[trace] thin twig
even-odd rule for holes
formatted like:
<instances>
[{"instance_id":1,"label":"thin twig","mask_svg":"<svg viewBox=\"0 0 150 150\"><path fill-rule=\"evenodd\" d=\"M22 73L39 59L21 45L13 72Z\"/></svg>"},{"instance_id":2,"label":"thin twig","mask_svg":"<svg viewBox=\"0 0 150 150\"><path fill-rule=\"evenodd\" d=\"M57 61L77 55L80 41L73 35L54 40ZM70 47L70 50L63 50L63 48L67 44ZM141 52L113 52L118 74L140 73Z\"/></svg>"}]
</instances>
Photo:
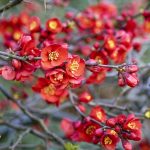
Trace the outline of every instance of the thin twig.
<instances>
[{"instance_id":1,"label":"thin twig","mask_svg":"<svg viewBox=\"0 0 150 150\"><path fill-rule=\"evenodd\" d=\"M111 108L122 110L126 110L126 106L124 107L112 104L107 103L103 103L99 102L98 103L94 102L91 102L87 105L92 106L101 106Z\"/></svg>"},{"instance_id":2,"label":"thin twig","mask_svg":"<svg viewBox=\"0 0 150 150\"><path fill-rule=\"evenodd\" d=\"M17 140L10 148L11 150L15 150L16 148L22 140L26 134L28 134L30 132L30 128L29 128L26 130L21 134L19 136Z\"/></svg>"},{"instance_id":3,"label":"thin twig","mask_svg":"<svg viewBox=\"0 0 150 150\"><path fill-rule=\"evenodd\" d=\"M8 3L2 7L0 9L0 13L4 12L4 11L9 9L21 3L23 0L10 0L9 3Z\"/></svg>"},{"instance_id":4,"label":"thin twig","mask_svg":"<svg viewBox=\"0 0 150 150\"><path fill-rule=\"evenodd\" d=\"M0 124L1 125L5 125L11 128L16 130L23 131L28 129L28 127L26 127L19 125L14 125L10 123L5 121L1 121ZM34 129L30 129L30 133L44 140L48 137L47 136L40 132Z\"/></svg>"},{"instance_id":5,"label":"thin twig","mask_svg":"<svg viewBox=\"0 0 150 150\"><path fill-rule=\"evenodd\" d=\"M24 61L29 60L28 56L24 56L24 57L13 54L1 51L0 50L0 55L10 57L8 58L12 58ZM41 57L35 57L32 59L37 60L41 59Z\"/></svg>"},{"instance_id":6,"label":"thin twig","mask_svg":"<svg viewBox=\"0 0 150 150\"><path fill-rule=\"evenodd\" d=\"M80 115L85 118L87 117L78 107L75 102L74 99L75 96L74 93L71 92L71 89L69 92L69 98L73 106ZM95 123L96 123L101 126L104 127L106 127L103 123L96 120L90 117L90 120L94 122Z\"/></svg>"}]
</instances>

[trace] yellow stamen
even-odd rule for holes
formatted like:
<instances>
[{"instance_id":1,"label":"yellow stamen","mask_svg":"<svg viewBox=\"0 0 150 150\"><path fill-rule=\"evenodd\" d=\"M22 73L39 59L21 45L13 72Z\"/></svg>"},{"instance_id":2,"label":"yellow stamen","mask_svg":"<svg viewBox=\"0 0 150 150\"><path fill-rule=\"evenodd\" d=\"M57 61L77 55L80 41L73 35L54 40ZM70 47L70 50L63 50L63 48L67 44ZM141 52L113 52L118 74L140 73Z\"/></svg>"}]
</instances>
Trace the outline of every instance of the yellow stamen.
<instances>
[{"instance_id":1,"label":"yellow stamen","mask_svg":"<svg viewBox=\"0 0 150 150\"><path fill-rule=\"evenodd\" d=\"M49 24L48 24L50 29L56 29L57 27L57 22L55 21L50 21Z\"/></svg>"},{"instance_id":2,"label":"yellow stamen","mask_svg":"<svg viewBox=\"0 0 150 150\"><path fill-rule=\"evenodd\" d=\"M136 129L136 124L134 122L130 122L130 124L129 122L127 126L132 129Z\"/></svg>"},{"instance_id":3,"label":"yellow stamen","mask_svg":"<svg viewBox=\"0 0 150 150\"><path fill-rule=\"evenodd\" d=\"M97 127L90 125L92 126L89 126L86 130L86 134L91 135L93 134L96 128Z\"/></svg>"},{"instance_id":4,"label":"yellow stamen","mask_svg":"<svg viewBox=\"0 0 150 150\"><path fill-rule=\"evenodd\" d=\"M99 117L97 118L101 120L102 118L102 113L100 111L96 113L96 116Z\"/></svg>"},{"instance_id":5,"label":"yellow stamen","mask_svg":"<svg viewBox=\"0 0 150 150\"><path fill-rule=\"evenodd\" d=\"M112 40L108 40L108 42L107 42L109 46L109 48L113 49L114 47L115 49L115 42Z\"/></svg>"},{"instance_id":6,"label":"yellow stamen","mask_svg":"<svg viewBox=\"0 0 150 150\"><path fill-rule=\"evenodd\" d=\"M112 141L107 135L104 139L104 143L105 145L109 145L112 144Z\"/></svg>"},{"instance_id":7,"label":"yellow stamen","mask_svg":"<svg viewBox=\"0 0 150 150\"><path fill-rule=\"evenodd\" d=\"M50 85L44 88L44 92L49 95L54 95L55 93L56 88L55 88L53 84L50 84Z\"/></svg>"},{"instance_id":8,"label":"yellow stamen","mask_svg":"<svg viewBox=\"0 0 150 150\"><path fill-rule=\"evenodd\" d=\"M55 82L56 81L60 81L61 82L62 81L64 76L62 75L64 74L55 74L54 77Z\"/></svg>"},{"instance_id":9,"label":"yellow stamen","mask_svg":"<svg viewBox=\"0 0 150 150\"><path fill-rule=\"evenodd\" d=\"M37 27L37 23L38 22L34 21L30 24L30 28L29 26L30 30L32 30Z\"/></svg>"},{"instance_id":10,"label":"yellow stamen","mask_svg":"<svg viewBox=\"0 0 150 150\"><path fill-rule=\"evenodd\" d=\"M72 73L74 73L74 71L77 71L79 67L79 63L78 62L74 60L71 65L70 68Z\"/></svg>"},{"instance_id":11,"label":"yellow stamen","mask_svg":"<svg viewBox=\"0 0 150 150\"><path fill-rule=\"evenodd\" d=\"M53 61L58 59L59 55L59 53L55 51L50 53L49 54L49 60Z\"/></svg>"}]
</instances>

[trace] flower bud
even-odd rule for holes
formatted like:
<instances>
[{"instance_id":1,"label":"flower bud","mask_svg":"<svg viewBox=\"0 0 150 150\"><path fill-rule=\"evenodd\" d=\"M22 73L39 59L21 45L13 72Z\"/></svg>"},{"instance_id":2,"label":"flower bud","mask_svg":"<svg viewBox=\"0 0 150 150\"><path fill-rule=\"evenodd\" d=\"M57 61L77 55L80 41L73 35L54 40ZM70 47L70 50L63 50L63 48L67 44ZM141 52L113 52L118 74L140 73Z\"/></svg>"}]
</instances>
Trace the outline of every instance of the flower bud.
<instances>
[{"instance_id":1,"label":"flower bud","mask_svg":"<svg viewBox=\"0 0 150 150\"><path fill-rule=\"evenodd\" d=\"M13 67L17 69L20 69L21 67L21 62L19 60L15 59L13 59L12 62Z\"/></svg>"},{"instance_id":2,"label":"flower bud","mask_svg":"<svg viewBox=\"0 0 150 150\"><path fill-rule=\"evenodd\" d=\"M127 71L130 73L134 73L138 71L138 66L136 65L131 65L127 67Z\"/></svg>"},{"instance_id":3,"label":"flower bud","mask_svg":"<svg viewBox=\"0 0 150 150\"><path fill-rule=\"evenodd\" d=\"M131 87L135 87L138 83L138 79L131 75L132 74L127 74L126 72L125 76L126 84Z\"/></svg>"},{"instance_id":4,"label":"flower bud","mask_svg":"<svg viewBox=\"0 0 150 150\"><path fill-rule=\"evenodd\" d=\"M122 143L122 145L124 149L125 150L132 150L132 145L128 140L124 140L123 138Z\"/></svg>"},{"instance_id":5,"label":"flower bud","mask_svg":"<svg viewBox=\"0 0 150 150\"><path fill-rule=\"evenodd\" d=\"M116 119L115 118L111 118L107 120L106 123L107 126L114 127L116 123Z\"/></svg>"}]
</instances>

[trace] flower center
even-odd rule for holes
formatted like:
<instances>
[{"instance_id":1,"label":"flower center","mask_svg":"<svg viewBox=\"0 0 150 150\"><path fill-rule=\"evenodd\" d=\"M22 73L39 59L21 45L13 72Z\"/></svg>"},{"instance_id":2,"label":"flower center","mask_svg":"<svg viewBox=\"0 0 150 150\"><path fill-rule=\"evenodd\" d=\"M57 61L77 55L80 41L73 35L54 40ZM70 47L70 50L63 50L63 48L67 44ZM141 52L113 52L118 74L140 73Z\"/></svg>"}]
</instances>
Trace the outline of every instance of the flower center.
<instances>
[{"instance_id":1,"label":"flower center","mask_svg":"<svg viewBox=\"0 0 150 150\"><path fill-rule=\"evenodd\" d=\"M105 145L109 145L112 144L112 141L107 135L104 139L104 141Z\"/></svg>"},{"instance_id":2,"label":"flower center","mask_svg":"<svg viewBox=\"0 0 150 150\"><path fill-rule=\"evenodd\" d=\"M102 62L101 57L97 56L96 56L95 60L100 64L102 64Z\"/></svg>"},{"instance_id":3,"label":"flower center","mask_svg":"<svg viewBox=\"0 0 150 150\"><path fill-rule=\"evenodd\" d=\"M146 21L148 22L145 22L145 27L148 31L150 28L150 21Z\"/></svg>"},{"instance_id":4,"label":"flower center","mask_svg":"<svg viewBox=\"0 0 150 150\"><path fill-rule=\"evenodd\" d=\"M97 127L90 125L92 126L89 126L86 130L86 134L88 135L92 135L94 132L96 128Z\"/></svg>"},{"instance_id":5,"label":"flower center","mask_svg":"<svg viewBox=\"0 0 150 150\"><path fill-rule=\"evenodd\" d=\"M52 29L56 29L57 27L57 22L56 21L53 21L49 22L49 27Z\"/></svg>"},{"instance_id":6,"label":"flower center","mask_svg":"<svg viewBox=\"0 0 150 150\"><path fill-rule=\"evenodd\" d=\"M116 131L112 130L109 132L113 135L117 135Z\"/></svg>"},{"instance_id":7,"label":"flower center","mask_svg":"<svg viewBox=\"0 0 150 150\"><path fill-rule=\"evenodd\" d=\"M98 118L99 119L101 120L102 118L102 113L101 112L97 112L96 115Z\"/></svg>"},{"instance_id":8,"label":"flower center","mask_svg":"<svg viewBox=\"0 0 150 150\"><path fill-rule=\"evenodd\" d=\"M63 74L59 73L60 74L55 74L54 77L55 82L56 81L60 81L60 83L63 79L64 78Z\"/></svg>"},{"instance_id":9,"label":"flower center","mask_svg":"<svg viewBox=\"0 0 150 150\"><path fill-rule=\"evenodd\" d=\"M13 36L13 37L15 40L19 40L21 36L22 35L18 32L15 32Z\"/></svg>"},{"instance_id":10,"label":"flower center","mask_svg":"<svg viewBox=\"0 0 150 150\"><path fill-rule=\"evenodd\" d=\"M38 22L34 21L30 24L30 28L29 26L30 30L32 30L37 27L37 23Z\"/></svg>"},{"instance_id":11,"label":"flower center","mask_svg":"<svg viewBox=\"0 0 150 150\"><path fill-rule=\"evenodd\" d=\"M77 71L79 67L79 63L77 61L73 61L70 67L71 71L74 73L74 71Z\"/></svg>"},{"instance_id":12,"label":"flower center","mask_svg":"<svg viewBox=\"0 0 150 150\"><path fill-rule=\"evenodd\" d=\"M115 49L115 44L113 40L108 40L108 42L107 42L109 46L109 48L113 49L114 47Z\"/></svg>"},{"instance_id":13,"label":"flower center","mask_svg":"<svg viewBox=\"0 0 150 150\"><path fill-rule=\"evenodd\" d=\"M136 128L136 124L134 122L130 122L129 124L128 122L128 127L132 129L135 129Z\"/></svg>"},{"instance_id":14,"label":"flower center","mask_svg":"<svg viewBox=\"0 0 150 150\"><path fill-rule=\"evenodd\" d=\"M50 53L49 52L48 58L49 56L49 60L53 61L58 59L59 55L59 53L55 51Z\"/></svg>"},{"instance_id":15,"label":"flower center","mask_svg":"<svg viewBox=\"0 0 150 150\"><path fill-rule=\"evenodd\" d=\"M96 27L102 27L102 22L100 21L96 21Z\"/></svg>"},{"instance_id":16,"label":"flower center","mask_svg":"<svg viewBox=\"0 0 150 150\"><path fill-rule=\"evenodd\" d=\"M50 84L50 85L44 88L44 91L46 94L53 95L55 94L55 90L56 90L53 84Z\"/></svg>"},{"instance_id":17,"label":"flower center","mask_svg":"<svg viewBox=\"0 0 150 150\"><path fill-rule=\"evenodd\" d=\"M91 96L89 95L87 95L86 98L87 100L91 100Z\"/></svg>"}]
</instances>

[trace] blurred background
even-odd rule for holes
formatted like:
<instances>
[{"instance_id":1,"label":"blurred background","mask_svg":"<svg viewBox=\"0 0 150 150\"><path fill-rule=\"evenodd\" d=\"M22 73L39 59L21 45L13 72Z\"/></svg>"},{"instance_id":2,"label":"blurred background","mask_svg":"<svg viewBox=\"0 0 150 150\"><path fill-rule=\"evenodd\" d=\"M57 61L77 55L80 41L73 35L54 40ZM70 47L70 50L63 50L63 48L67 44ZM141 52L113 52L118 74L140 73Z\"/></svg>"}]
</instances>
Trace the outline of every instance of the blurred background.
<instances>
[{"instance_id":1,"label":"blurred background","mask_svg":"<svg viewBox=\"0 0 150 150\"><path fill-rule=\"evenodd\" d=\"M100 0L69 0L64 3L64 6L57 6L51 5L51 0L24 0L24 2L6 11L3 11L0 15L0 19L7 18L13 15L18 15L22 11L26 9L32 9L31 15L39 17L44 26L46 20L52 17L57 17L63 21L66 18L64 17L66 12L71 11L77 13L85 9L87 6L96 4L100 2ZM46 109L44 104L41 102L39 96L34 94L31 89L29 83L24 84L24 85L19 82L15 81L7 81L0 77L0 84L11 93L12 93L14 97L19 97L19 93L24 92L33 97L31 99L30 97L26 99L31 103L28 103L29 106L35 105L38 109L38 106L36 106L36 102L39 102L40 108L44 107L43 112L46 112L46 116L50 119L49 124L52 130L58 134L58 135L63 136L63 134L60 130L59 124L61 118L64 116L72 118L75 120L77 117L75 113L68 109L65 109L68 104L63 105L61 111L61 108L55 108L52 106L48 106ZM150 71L146 75L142 76L141 83L142 83L139 87L134 89L130 92L123 98L125 99L120 102L122 106L127 103L130 98L131 103L130 107L138 113L138 108L142 109L141 108L143 104L147 105L140 111L144 114L145 110L149 109L150 99ZM104 83L96 86L94 87L96 88L90 87L90 89L95 97L99 97L103 100L108 100L113 98L120 94L122 88L118 88L117 81L117 74L113 79L110 73ZM10 120L14 119L14 124L18 124L20 122L26 122L30 127L30 120L21 114L16 106L12 104L8 104L4 102L6 98L0 92L0 121L2 117L4 119ZM2 147L13 143L18 136L18 134L13 130L0 125L0 136L1 134L0 143L0 149L6 149ZM22 144L28 144L28 147L24 148L17 148L17 150L44 150L43 142L34 136L30 134L23 139ZM140 61L141 65L150 62L150 43L145 43L142 47L142 52L133 55ZM80 150L98 150L103 149L98 146L86 143L79 143ZM122 10L122 6L129 2L135 2L135 0L107 0L105 1L113 3L118 6L118 10ZM150 124L150 120L145 120L143 130L143 137L150 139L150 129L149 131ZM61 150L58 144L48 143L52 146L50 150ZM0 0L0 8L7 4L10 0ZM0 44L0 48L4 50L4 45ZM2 38L0 38L0 43L2 43ZM143 150L150 150L150 146L149 149L140 149ZM118 150L122 149L120 145ZM113 114L117 111L113 110ZM38 71L37 74L41 74ZM140 74L144 73L142 71ZM36 101L33 102L32 99ZM15 87L15 90L12 88ZM35 126L36 129L36 123Z\"/></svg>"}]
</instances>

